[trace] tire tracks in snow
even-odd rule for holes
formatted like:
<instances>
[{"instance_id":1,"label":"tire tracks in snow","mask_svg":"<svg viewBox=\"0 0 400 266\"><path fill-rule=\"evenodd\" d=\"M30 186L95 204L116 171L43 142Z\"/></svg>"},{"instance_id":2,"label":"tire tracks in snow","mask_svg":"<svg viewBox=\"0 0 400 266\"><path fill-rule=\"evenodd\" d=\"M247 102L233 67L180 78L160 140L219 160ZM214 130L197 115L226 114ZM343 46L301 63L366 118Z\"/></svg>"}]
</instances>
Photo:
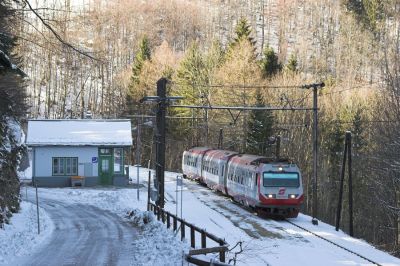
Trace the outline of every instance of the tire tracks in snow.
<instances>
[{"instance_id":1,"label":"tire tracks in snow","mask_svg":"<svg viewBox=\"0 0 400 266\"><path fill-rule=\"evenodd\" d=\"M137 229L112 212L100 209L94 206L76 203L66 203L60 200L56 200L43 197L40 201L42 207L47 211L55 226L53 234L47 243L32 254L16 262L16 265L129 265L133 263L130 247L137 236Z\"/></svg>"}]
</instances>

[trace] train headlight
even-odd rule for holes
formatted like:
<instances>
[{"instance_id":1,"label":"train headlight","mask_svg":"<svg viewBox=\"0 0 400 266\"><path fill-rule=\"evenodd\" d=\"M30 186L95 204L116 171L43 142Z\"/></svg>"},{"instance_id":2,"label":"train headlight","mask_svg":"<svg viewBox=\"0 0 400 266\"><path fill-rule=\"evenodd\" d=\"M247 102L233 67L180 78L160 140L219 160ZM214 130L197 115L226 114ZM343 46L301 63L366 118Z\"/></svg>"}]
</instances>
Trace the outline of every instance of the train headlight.
<instances>
[{"instance_id":1,"label":"train headlight","mask_svg":"<svg viewBox=\"0 0 400 266\"><path fill-rule=\"evenodd\" d=\"M276 198L276 195L274 194L268 194L266 195L268 199L272 199Z\"/></svg>"},{"instance_id":2,"label":"train headlight","mask_svg":"<svg viewBox=\"0 0 400 266\"><path fill-rule=\"evenodd\" d=\"M287 196L291 199L295 199L297 196L297 194L290 194Z\"/></svg>"}]
</instances>

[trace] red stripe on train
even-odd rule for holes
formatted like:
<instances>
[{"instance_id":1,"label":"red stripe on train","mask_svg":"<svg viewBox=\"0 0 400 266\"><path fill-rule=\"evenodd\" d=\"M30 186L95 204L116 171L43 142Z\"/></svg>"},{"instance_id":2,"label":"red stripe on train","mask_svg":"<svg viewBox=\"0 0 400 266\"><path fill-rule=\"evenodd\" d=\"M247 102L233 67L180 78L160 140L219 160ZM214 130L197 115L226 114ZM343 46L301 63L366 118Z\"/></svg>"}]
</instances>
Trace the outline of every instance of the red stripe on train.
<instances>
[{"instance_id":1,"label":"red stripe on train","mask_svg":"<svg viewBox=\"0 0 400 266\"><path fill-rule=\"evenodd\" d=\"M303 203L304 199L304 195L301 195L299 198L295 199L270 199L266 198L266 196L262 194L259 194L260 201L262 204L269 205L275 205L279 206L290 205L300 205Z\"/></svg>"}]
</instances>

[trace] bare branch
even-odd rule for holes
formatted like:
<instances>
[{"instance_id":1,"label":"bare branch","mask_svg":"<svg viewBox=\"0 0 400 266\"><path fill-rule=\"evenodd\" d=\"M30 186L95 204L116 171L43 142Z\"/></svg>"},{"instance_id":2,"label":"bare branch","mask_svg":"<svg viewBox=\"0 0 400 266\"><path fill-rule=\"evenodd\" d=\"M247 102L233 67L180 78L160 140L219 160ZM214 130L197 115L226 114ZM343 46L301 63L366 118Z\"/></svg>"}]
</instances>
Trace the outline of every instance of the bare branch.
<instances>
[{"instance_id":1,"label":"bare branch","mask_svg":"<svg viewBox=\"0 0 400 266\"><path fill-rule=\"evenodd\" d=\"M43 18L38 13L31 5L28 0L24 0L24 1L28 6L31 11L35 14L46 28L51 31L53 35L65 46L73 50L78 53L91 59L97 61L101 61L101 60L92 56L86 52L85 52L81 50L69 43L64 40Z\"/></svg>"}]
</instances>

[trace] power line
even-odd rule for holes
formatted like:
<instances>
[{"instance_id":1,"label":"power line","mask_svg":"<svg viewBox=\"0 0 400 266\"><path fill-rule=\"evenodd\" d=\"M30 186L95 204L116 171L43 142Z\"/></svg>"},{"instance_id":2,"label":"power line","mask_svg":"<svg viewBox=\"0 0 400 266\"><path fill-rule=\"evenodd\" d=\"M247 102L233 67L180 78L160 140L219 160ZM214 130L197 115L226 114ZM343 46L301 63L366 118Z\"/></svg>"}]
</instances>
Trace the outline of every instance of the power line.
<instances>
[{"instance_id":1,"label":"power line","mask_svg":"<svg viewBox=\"0 0 400 266\"><path fill-rule=\"evenodd\" d=\"M364 123L399 123L400 121L400 120L359 120L359 122ZM357 121L333 121L330 123L345 124L351 124ZM328 124L331 122L320 122L323 124Z\"/></svg>"},{"instance_id":2,"label":"power line","mask_svg":"<svg viewBox=\"0 0 400 266\"><path fill-rule=\"evenodd\" d=\"M305 111L314 110L313 108L293 107L270 107L266 106L262 107L254 106L210 106L190 105L169 105L169 107L179 108L200 109L211 109L222 110L236 110L240 111L251 110L282 110L280 111L289 110L301 110Z\"/></svg>"},{"instance_id":3,"label":"power line","mask_svg":"<svg viewBox=\"0 0 400 266\"><path fill-rule=\"evenodd\" d=\"M257 84L210 84L190 83L174 82L170 82L171 85L189 86L198 87L219 88L233 88L254 89L258 89L256 88L265 89L304 89L313 88L309 86L311 85L292 85L276 86ZM324 86L322 82L318 84L312 84L312 86Z\"/></svg>"},{"instance_id":4,"label":"power line","mask_svg":"<svg viewBox=\"0 0 400 266\"><path fill-rule=\"evenodd\" d=\"M364 89L368 87L372 87L371 86L376 84L379 82L373 82L375 83L365 84L360 85L345 89L337 91L328 92L324 94L318 96L324 96L333 94L340 93L347 91L359 89Z\"/></svg>"}]
</instances>

